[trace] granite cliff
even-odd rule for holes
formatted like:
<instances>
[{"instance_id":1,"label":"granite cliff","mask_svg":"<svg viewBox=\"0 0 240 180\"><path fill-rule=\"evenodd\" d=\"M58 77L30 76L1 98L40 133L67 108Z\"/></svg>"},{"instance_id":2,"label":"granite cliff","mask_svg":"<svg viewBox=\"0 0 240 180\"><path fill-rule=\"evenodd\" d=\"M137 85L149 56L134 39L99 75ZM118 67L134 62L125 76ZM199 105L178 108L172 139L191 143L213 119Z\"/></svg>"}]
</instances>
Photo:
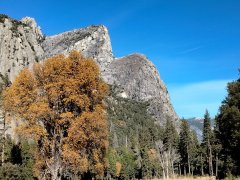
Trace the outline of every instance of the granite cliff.
<instances>
[{"instance_id":1,"label":"granite cliff","mask_svg":"<svg viewBox=\"0 0 240 180\"><path fill-rule=\"evenodd\" d=\"M42 47L44 51L42 58L43 59L58 54L68 54L71 50L76 49L82 52L86 57L90 57L94 59L100 66L101 70L104 71L113 60L112 50L111 46L110 37L109 37L107 28L104 26L90 26L88 27L75 30L67 32L53 36L46 37L46 38L41 44Z\"/></svg>"},{"instance_id":2,"label":"granite cliff","mask_svg":"<svg viewBox=\"0 0 240 180\"><path fill-rule=\"evenodd\" d=\"M177 126L179 126L178 118L171 104L169 95L168 94L167 89L163 82L160 78L160 76L156 68L151 61L148 60L147 57L141 54L132 54L122 58L116 59L108 66L108 72L103 74L104 77L109 84L112 84L122 88L122 92L119 95L123 97L132 99L134 100L147 102L149 103L148 110L153 117L157 120L156 122L161 125L165 123L167 118L169 118L173 121L175 121Z\"/></svg>"},{"instance_id":3,"label":"granite cliff","mask_svg":"<svg viewBox=\"0 0 240 180\"><path fill-rule=\"evenodd\" d=\"M28 17L24 18L20 21L14 20L2 14L0 17L0 71L4 76L6 72L12 82L17 75L24 67L29 66L35 62L39 60L44 52L42 47L40 44L43 39L43 36L41 32L34 19Z\"/></svg>"},{"instance_id":4,"label":"granite cliff","mask_svg":"<svg viewBox=\"0 0 240 180\"><path fill-rule=\"evenodd\" d=\"M33 18L26 17L19 21L11 19L5 15L0 15L0 73L8 75L11 82L24 67L30 67L35 62L43 61L48 57L58 54L66 54L74 49L81 51L85 56L93 58L99 65L101 69L102 76L109 84L117 87L119 93L118 96L131 99L138 101L143 101L149 103L148 110L155 119L157 124L163 125L168 117L175 122L176 126L179 126L179 119L174 110L171 103L167 89L160 77L160 76L155 66L143 54L132 54L122 58L114 58L109 35L106 27L101 25L99 26L91 26L48 37L44 37L39 27Z\"/></svg>"}]
</instances>

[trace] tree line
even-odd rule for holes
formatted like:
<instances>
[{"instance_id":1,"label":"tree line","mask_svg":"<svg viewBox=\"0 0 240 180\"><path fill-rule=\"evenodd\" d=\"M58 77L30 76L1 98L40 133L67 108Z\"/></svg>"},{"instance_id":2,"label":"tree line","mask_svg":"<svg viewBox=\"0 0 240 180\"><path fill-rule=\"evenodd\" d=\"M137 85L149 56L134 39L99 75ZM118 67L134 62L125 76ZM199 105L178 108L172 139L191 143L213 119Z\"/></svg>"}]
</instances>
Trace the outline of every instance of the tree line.
<instances>
[{"instance_id":1,"label":"tree line","mask_svg":"<svg viewBox=\"0 0 240 180\"><path fill-rule=\"evenodd\" d=\"M228 93L225 99L223 100L218 113L215 118L215 122L214 127L211 127L211 118L207 110L204 116L203 129L202 135L203 137L202 142L198 143L195 135L190 130L188 123L184 120L183 120L180 132L180 140L179 147L181 170L180 175L182 172L194 175L202 175L207 174L210 176L215 176L220 179L228 177L231 179L240 175L240 158L239 154L240 142L240 79L232 82L227 83L227 91Z\"/></svg>"}]
</instances>

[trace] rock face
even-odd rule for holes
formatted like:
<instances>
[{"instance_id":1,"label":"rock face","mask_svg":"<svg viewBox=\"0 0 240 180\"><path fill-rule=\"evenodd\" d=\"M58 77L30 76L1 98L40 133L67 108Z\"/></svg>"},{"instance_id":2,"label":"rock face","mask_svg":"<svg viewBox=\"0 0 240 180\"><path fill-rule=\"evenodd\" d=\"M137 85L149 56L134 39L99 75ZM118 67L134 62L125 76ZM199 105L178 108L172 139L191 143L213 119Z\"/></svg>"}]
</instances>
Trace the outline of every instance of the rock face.
<instances>
[{"instance_id":1,"label":"rock face","mask_svg":"<svg viewBox=\"0 0 240 180\"><path fill-rule=\"evenodd\" d=\"M174 121L179 120L171 104L169 96L166 88L164 84L160 78L160 76L156 68L144 55L140 54L133 54L128 56L115 60L110 64L108 68L108 73L104 74L105 78L109 84L117 85L119 87L123 88L123 92L120 95L123 97L133 99L139 101L148 101L150 105L148 110L155 118L160 125L164 124L167 118L169 118Z\"/></svg>"},{"instance_id":2,"label":"rock face","mask_svg":"<svg viewBox=\"0 0 240 180\"><path fill-rule=\"evenodd\" d=\"M110 40L106 26L92 26L68 32L63 33L55 36L44 37L40 29L33 18L26 17L19 21L14 20L4 15L0 15L0 46L1 44L0 53L0 71L4 76L6 72L7 73L11 81L14 80L18 73L26 66L30 66L34 63L45 59L51 56L59 54L68 54L71 50L76 49L80 51L87 57L93 58L97 62L101 68L102 72L104 72L107 66L112 62L113 58L111 45Z\"/></svg>"},{"instance_id":3,"label":"rock face","mask_svg":"<svg viewBox=\"0 0 240 180\"><path fill-rule=\"evenodd\" d=\"M40 44L43 37L40 30L36 25L34 19L30 18L25 18L20 21L13 20L5 16L0 16L0 71L4 76L6 72L12 82L18 73L25 67L30 65L37 61L43 55L43 50Z\"/></svg>"},{"instance_id":4,"label":"rock face","mask_svg":"<svg viewBox=\"0 0 240 180\"><path fill-rule=\"evenodd\" d=\"M33 18L24 18L20 21L13 20L5 15L1 15L0 18L0 73L4 74L7 73L12 81L23 68L32 64L37 61L41 61L51 56L58 54L68 54L71 50L76 49L80 51L87 57L93 58L99 65L104 79L110 84L119 86L118 87L123 90L120 96L140 101L149 102L149 108L148 109L152 116L155 117L157 123L161 125L165 123L167 118L171 118L172 121L180 122L171 104L169 96L166 88L162 81L158 72L154 65L142 54L133 54L122 58L116 59L113 58L111 44L108 32L106 26L91 26L48 37L44 37L40 29L37 25Z\"/></svg>"},{"instance_id":5,"label":"rock face","mask_svg":"<svg viewBox=\"0 0 240 180\"><path fill-rule=\"evenodd\" d=\"M126 92L128 97L132 99L138 100L142 100L146 101L150 99L154 96L161 96L167 91L155 67L144 55L140 54L131 54L131 55L118 59L112 62L109 66L109 70L108 74L106 78L110 84L115 84L121 87L123 87Z\"/></svg>"},{"instance_id":6,"label":"rock face","mask_svg":"<svg viewBox=\"0 0 240 180\"><path fill-rule=\"evenodd\" d=\"M75 49L79 50L87 57L93 58L100 66L102 71L105 71L107 66L112 62L113 58L112 54L112 50L110 40L107 29L105 26L89 26L91 27L83 28L63 33L58 35L47 37L45 41L42 44L43 50L44 48L44 53L43 58L45 58L58 54L68 54L71 50Z\"/></svg>"}]
</instances>

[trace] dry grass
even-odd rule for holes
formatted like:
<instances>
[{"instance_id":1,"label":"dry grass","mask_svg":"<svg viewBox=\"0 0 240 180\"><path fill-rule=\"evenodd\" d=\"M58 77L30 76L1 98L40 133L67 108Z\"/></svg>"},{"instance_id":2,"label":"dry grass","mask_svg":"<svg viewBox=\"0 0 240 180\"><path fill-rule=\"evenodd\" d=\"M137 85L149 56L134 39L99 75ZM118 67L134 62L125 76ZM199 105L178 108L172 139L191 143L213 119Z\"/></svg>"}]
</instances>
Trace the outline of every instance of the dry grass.
<instances>
[{"instance_id":1,"label":"dry grass","mask_svg":"<svg viewBox=\"0 0 240 180\"><path fill-rule=\"evenodd\" d=\"M216 180L216 177L215 176L209 177L210 176L198 177L197 176L195 177L196 176L192 177L193 176L189 177L181 176L182 177L177 177L173 179L174 178L164 179L167 180ZM158 179L153 179L156 180ZM162 180L161 178L160 180Z\"/></svg>"}]
</instances>

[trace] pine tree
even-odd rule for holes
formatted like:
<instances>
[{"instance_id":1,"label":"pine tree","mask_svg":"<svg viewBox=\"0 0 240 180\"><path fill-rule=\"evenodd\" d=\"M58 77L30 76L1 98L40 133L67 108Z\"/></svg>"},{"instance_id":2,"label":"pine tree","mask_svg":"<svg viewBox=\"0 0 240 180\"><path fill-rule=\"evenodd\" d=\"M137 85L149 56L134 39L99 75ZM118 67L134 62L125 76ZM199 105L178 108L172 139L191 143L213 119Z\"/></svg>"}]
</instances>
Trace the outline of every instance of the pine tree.
<instances>
[{"instance_id":1,"label":"pine tree","mask_svg":"<svg viewBox=\"0 0 240 180\"><path fill-rule=\"evenodd\" d=\"M136 166L134 156L134 154L131 149L125 148L127 147L123 147L119 149L120 158L121 168L120 177L123 179L130 179L134 178L135 174Z\"/></svg>"},{"instance_id":2,"label":"pine tree","mask_svg":"<svg viewBox=\"0 0 240 180\"><path fill-rule=\"evenodd\" d=\"M108 176L110 176L114 178L118 178L120 175L122 169L122 165L120 161L120 157L116 149L112 148L109 148L108 151L107 156L109 165L108 166L108 174L109 172Z\"/></svg>"},{"instance_id":3,"label":"pine tree","mask_svg":"<svg viewBox=\"0 0 240 180\"><path fill-rule=\"evenodd\" d=\"M22 139L19 139L19 141L16 145L10 137L7 137L5 141L5 162L3 166L0 166L0 179L24 179L33 180L34 178L32 169L33 165L34 157L33 159L35 149L35 145Z\"/></svg>"},{"instance_id":4,"label":"pine tree","mask_svg":"<svg viewBox=\"0 0 240 180\"><path fill-rule=\"evenodd\" d=\"M211 119L208 111L206 110L204 117L203 130L203 138L202 145L204 152L204 156L206 157L208 166L208 172L210 176L213 176L213 147L212 149L213 143L213 133L211 127Z\"/></svg>"},{"instance_id":5,"label":"pine tree","mask_svg":"<svg viewBox=\"0 0 240 180\"><path fill-rule=\"evenodd\" d=\"M195 169L197 172L198 167L200 163L198 158L199 148L199 142L195 131L191 130L190 132L190 136L189 151L191 171L191 172L193 176Z\"/></svg>"},{"instance_id":6,"label":"pine tree","mask_svg":"<svg viewBox=\"0 0 240 180\"><path fill-rule=\"evenodd\" d=\"M183 119L181 125L180 129L180 133L179 138L180 136L179 145L179 151L180 157L181 171L185 173L183 174L186 175L187 171L187 167L188 169L188 173L191 174L190 165L190 150L191 134L189 125L187 121Z\"/></svg>"},{"instance_id":7,"label":"pine tree","mask_svg":"<svg viewBox=\"0 0 240 180\"><path fill-rule=\"evenodd\" d=\"M221 169L225 177L227 174L240 175L240 158L239 154L240 140L240 79L236 80L238 81L235 81L228 83L227 88L228 94L224 101L223 101L221 106L219 110L219 113L216 118L216 137L222 147L220 152L221 154L221 159L224 163L222 164L224 164Z\"/></svg>"},{"instance_id":8,"label":"pine tree","mask_svg":"<svg viewBox=\"0 0 240 180\"><path fill-rule=\"evenodd\" d=\"M166 124L164 132L163 142L166 149L166 150L174 148L176 148L178 144L179 138L178 134L174 125L173 126L173 122L168 118L167 119Z\"/></svg>"},{"instance_id":9,"label":"pine tree","mask_svg":"<svg viewBox=\"0 0 240 180\"><path fill-rule=\"evenodd\" d=\"M193 175L195 171L198 172L199 170L198 171L200 164L200 160L198 155L199 151L199 144L196 133L195 131L191 130L189 125L187 121L183 119L182 122L180 129L180 133L179 137L180 137L178 148L178 149L180 156L180 175L183 172L185 176L187 172L187 170L189 175Z\"/></svg>"},{"instance_id":10,"label":"pine tree","mask_svg":"<svg viewBox=\"0 0 240 180\"><path fill-rule=\"evenodd\" d=\"M163 142L165 154L165 160L168 167L167 169L168 173L167 172L167 177L170 176L175 177L175 173L174 168L175 170L175 164L177 161L179 156L177 150L178 143L179 141L179 137L175 127L173 124L173 123L168 117L166 123L166 124L163 137Z\"/></svg>"},{"instance_id":11,"label":"pine tree","mask_svg":"<svg viewBox=\"0 0 240 180\"><path fill-rule=\"evenodd\" d=\"M211 120L210 115L207 109L204 115L203 130L203 142L207 142L208 140L209 139L213 136L211 128Z\"/></svg>"},{"instance_id":12,"label":"pine tree","mask_svg":"<svg viewBox=\"0 0 240 180\"><path fill-rule=\"evenodd\" d=\"M216 138L217 131L216 130L216 123L215 125L213 134L214 138L214 142L212 147L213 147L214 158L215 164L215 176L218 177L219 167L220 164L222 164L222 162L220 158L219 158L221 155L222 146L219 140L219 139Z\"/></svg>"}]
</instances>

